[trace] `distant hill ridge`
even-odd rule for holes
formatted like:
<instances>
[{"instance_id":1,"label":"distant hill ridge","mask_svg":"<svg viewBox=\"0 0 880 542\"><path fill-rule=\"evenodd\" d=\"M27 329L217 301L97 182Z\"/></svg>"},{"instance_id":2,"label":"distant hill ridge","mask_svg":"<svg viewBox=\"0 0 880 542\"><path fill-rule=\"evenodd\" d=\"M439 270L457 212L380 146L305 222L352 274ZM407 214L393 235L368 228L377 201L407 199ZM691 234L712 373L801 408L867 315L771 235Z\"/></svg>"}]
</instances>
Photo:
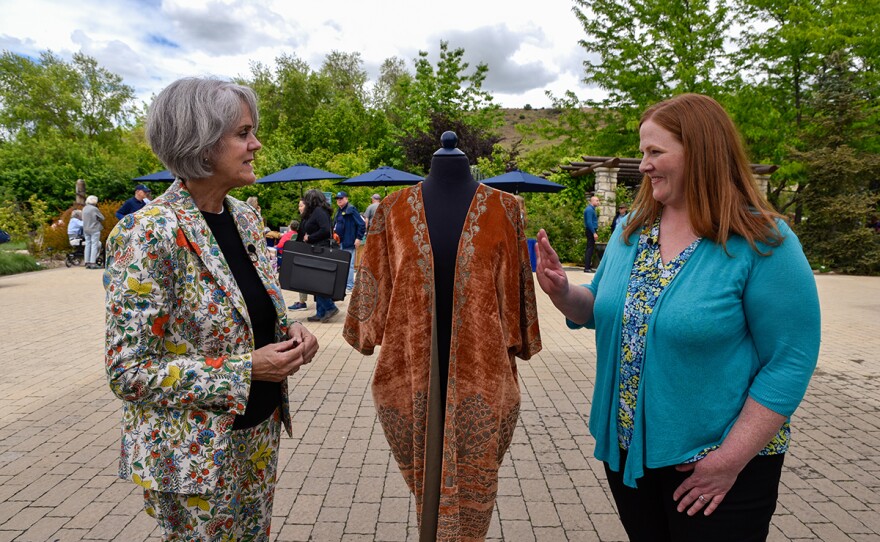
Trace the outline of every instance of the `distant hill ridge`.
<instances>
[{"instance_id":1,"label":"distant hill ridge","mask_svg":"<svg viewBox=\"0 0 880 542\"><path fill-rule=\"evenodd\" d=\"M501 137L501 144L508 147L521 139L522 135L517 131L516 126L533 124L541 120L555 121L561 113L560 109L550 108L502 108L504 123L499 130ZM549 142L536 142L521 148L524 152L547 145Z\"/></svg>"}]
</instances>

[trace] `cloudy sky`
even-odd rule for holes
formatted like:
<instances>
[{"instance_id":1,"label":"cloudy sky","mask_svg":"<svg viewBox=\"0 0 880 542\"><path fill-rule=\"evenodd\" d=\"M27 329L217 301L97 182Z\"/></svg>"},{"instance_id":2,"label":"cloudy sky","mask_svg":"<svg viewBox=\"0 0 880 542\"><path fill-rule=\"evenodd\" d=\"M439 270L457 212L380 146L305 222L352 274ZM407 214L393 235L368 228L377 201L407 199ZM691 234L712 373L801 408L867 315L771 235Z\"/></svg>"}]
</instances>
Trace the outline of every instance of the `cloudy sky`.
<instances>
[{"instance_id":1,"label":"cloudy sky","mask_svg":"<svg viewBox=\"0 0 880 542\"><path fill-rule=\"evenodd\" d=\"M472 0L468 2L444 2L417 0L120 0L0 0L0 49L35 57L48 49L68 60L78 50L97 59L100 65L122 76L143 101L178 77L190 75L229 77L249 75L249 63L256 60L272 67L279 54L295 54L317 70L329 51L360 52L370 79L375 80L382 61L394 55L405 60L410 70L420 50L428 51L436 64L440 40L447 40L452 48L465 48L465 60L473 66L484 61L490 68L484 87L495 95L495 101L505 107L550 106L544 90L560 95L570 89L581 98L598 97L599 90L586 88L580 80L585 53L576 43L585 35L571 10L572 0L543 0L528 3L509 0Z\"/></svg>"}]
</instances>

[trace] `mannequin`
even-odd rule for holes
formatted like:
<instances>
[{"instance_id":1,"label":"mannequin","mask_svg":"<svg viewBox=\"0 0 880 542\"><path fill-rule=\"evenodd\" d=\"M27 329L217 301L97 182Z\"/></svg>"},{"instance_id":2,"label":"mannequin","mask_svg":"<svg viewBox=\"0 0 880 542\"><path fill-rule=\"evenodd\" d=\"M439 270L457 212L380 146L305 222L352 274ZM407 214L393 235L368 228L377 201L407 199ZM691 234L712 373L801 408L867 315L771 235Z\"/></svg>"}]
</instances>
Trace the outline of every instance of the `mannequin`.
<instances>
[{"instance_id":1,"label":"mannequin","mask_svg":"<svg viewBox=\"0 0 880 542\"><path fill-rule=\"evenodd\" d=\"M447 386L453 291L457 251L462 229L475 192L479 184L472 176L468 158L461 150L457 149L458 139L454 132L446 131L441 137L442 148L434 153L429 173L422 185L424 205L434 262L435 298L437 317L437 332L442 406L445 407Z\"/></svg>"},{"instance_id":2,"label":"mannequin","mask_svg":"<svg viewBox=\"0 0 880 542\"><path fill-rule=\"evenodd\" d=\"M454 132L448 131L441 136L442 148L434 153L429 173L422 185L422 194L433 257L435 288L435 319L433 323L435 334L431 339L436 341L437 363L432 363L426 451L423 510L420 528L420 542L432 542L436 539L440 491L445 412L448 378L450 345L457 252L463 226L470 206L479 183L473 179L468 158L457 146L458 138Z\"/></svg>"}]
</instances>

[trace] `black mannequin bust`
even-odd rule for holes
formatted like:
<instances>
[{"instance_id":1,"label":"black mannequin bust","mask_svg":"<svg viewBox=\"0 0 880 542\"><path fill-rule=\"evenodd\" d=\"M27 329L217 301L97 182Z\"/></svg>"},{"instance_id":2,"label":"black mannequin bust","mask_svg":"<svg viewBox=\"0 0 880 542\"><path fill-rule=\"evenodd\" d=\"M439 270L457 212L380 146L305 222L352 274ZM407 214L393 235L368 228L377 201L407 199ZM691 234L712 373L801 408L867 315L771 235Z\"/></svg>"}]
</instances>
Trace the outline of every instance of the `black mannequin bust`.
<instances>
[{"instance_id":1,"label":"black mannequin bust","mask_svg":"<svg viewBox=\"0 0 880 542\"><path fill-rule=\"evenodd\" d=\"M452 305L458 244L471 202L479 184L472 176L468 157L457 148L458 138L454 132L446 131L441 137L442 148L433 154L429 173L422 184L423 201L433 256L435 284L435 300L437 315L437 332L442 398L445 406L446 385L447 381L452 318Z\"/></svg>"}]
</instances>

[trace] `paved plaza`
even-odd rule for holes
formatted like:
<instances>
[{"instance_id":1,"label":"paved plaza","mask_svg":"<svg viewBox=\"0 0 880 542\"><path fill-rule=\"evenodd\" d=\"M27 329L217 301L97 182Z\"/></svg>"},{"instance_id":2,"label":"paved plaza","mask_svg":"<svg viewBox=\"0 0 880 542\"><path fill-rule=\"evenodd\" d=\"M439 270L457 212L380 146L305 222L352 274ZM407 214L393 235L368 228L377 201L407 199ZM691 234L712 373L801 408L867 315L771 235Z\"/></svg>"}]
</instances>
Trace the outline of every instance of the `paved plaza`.
<instances>
[{"instance_id":1,"label":"paved plaza","mask_svg":"<svg viewBox=\"0 0 880 542\"><path fill-rule=\"evenodd\" d=\"M154 520L142 512L142 496L137 485L116 478L121 405L106 384L103 362L103 292L100 272L79 267L0 277L0 541L160 540ZM823 312L823 340L819 363L805 400L793 419L793 445L787 457L770 540L880 541L880 278L821 276L817 277ZM274 541L417 541L414 507L375 416L369 385L376 357L362 357L341 339L342 317L331 323L310 325L322 347L313 363L290 379L295 435L282 437L278 487L272 527ZM592 331L569 332L548 299L538 292L544 350L529 362L519 361L523 405L514 441L501 469L499 495L488 538L509 541L625 541L599 462L592 458L593 443L586 426L594 377L595 350ZM582 283L588 276L573 270L570 279ZM296 293L287 292L288 304L296 300Z\"/></svg>"}]
</instances>

